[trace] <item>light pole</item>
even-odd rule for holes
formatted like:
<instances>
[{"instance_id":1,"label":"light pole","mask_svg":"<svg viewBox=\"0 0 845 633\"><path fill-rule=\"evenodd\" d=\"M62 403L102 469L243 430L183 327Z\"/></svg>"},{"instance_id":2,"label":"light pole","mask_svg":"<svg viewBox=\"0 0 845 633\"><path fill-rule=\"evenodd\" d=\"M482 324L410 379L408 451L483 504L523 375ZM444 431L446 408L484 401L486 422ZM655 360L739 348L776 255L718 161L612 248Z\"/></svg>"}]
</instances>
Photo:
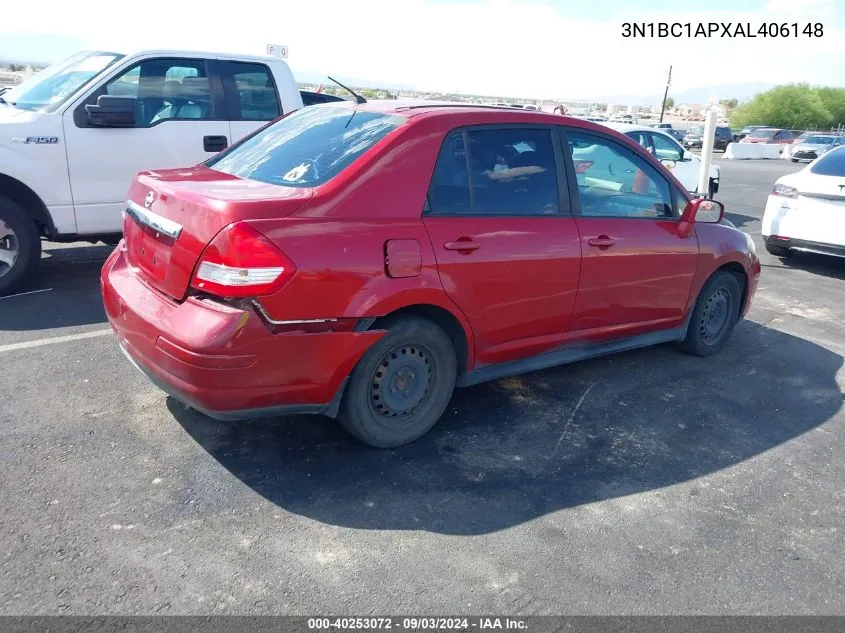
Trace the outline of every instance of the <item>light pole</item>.
<instances>
[{"instance_id":1,"label":"light pole","mask_svg":"<svg viewBox=\"0 0 845 633\"><path fill-rule=\"evenodd\" d=\"M669 71L661 109L660 120L659 122L662 123L663 121L667 98L668 98L668 90L671 83L672 67L671 65Z\"/></svg>"}]
</instances>

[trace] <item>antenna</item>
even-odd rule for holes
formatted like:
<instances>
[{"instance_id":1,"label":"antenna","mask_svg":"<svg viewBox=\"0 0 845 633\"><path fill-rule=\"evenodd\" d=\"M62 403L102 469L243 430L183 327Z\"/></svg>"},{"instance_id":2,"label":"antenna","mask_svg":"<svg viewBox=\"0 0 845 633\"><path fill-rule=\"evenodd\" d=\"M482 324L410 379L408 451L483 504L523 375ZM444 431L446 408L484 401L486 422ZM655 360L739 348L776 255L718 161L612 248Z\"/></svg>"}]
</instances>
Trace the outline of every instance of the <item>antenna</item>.
<instances>
[{"instance_id":1,"label":"antenna","mask_svg":"<svg viewBox=\"0 0 845 633\"><path fill-rule=\"evenodd\" d=\"M347 91L352 94L355 99L357 104L362 104L367 103L365 99L361 96L348 87L342 84L335 79L329 76L328 79Z\"/></svg>"}]
</instances>

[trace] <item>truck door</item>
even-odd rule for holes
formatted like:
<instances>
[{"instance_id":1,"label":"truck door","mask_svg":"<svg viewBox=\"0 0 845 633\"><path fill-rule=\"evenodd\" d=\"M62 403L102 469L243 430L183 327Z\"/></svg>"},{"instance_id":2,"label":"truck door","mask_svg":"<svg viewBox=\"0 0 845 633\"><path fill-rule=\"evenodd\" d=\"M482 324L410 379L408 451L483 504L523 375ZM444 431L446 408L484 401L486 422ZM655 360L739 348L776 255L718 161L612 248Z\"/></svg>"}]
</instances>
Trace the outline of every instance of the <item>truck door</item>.
<instances>
[{"instance_id":1,"label":"truck door","mask_svg":"<svg viewBox=\"0 0 845 633\"><path fill-rule=\"evenodd\" d=\"M197 58L154 57L139 61L110 78L75 106L65 112L63 121L71 186L78 234L120 233L122 227L122 213L130 181L138 171L193 166L214 155L229 144L231 136L216 60ZM85 109L86 104L96 104L100 95L132 97L137 100L135 125L112 127L92 124Z\"/></svg>"},{"instance_id":2,"label":"truck door","mask_svg":"<svg viewBox=\"0 0 845 633\"><path fill-rule=\"evenodd\" d=\"M221 74L233 142L237 141L282 114L278 89L272 72L267 65L259 62L220 61Z\"/></svg>"}]
</instances>

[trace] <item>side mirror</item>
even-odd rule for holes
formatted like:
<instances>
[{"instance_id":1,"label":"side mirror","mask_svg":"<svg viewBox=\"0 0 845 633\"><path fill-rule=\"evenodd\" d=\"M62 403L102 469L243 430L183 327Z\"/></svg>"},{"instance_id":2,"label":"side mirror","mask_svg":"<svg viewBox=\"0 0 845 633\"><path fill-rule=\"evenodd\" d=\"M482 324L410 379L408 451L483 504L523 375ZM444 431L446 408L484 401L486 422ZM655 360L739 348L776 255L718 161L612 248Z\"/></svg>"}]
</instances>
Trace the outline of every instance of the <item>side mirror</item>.
<instances>
[{"instance_id":1,"label":"side mirror","mask_svg":"<svg viewBox=\"0 0 845 633\"><path fill-rule=\"evenodd\" d=\"M684 151L684 152L683 156L681 160L686 161L690 161L693 159L694 155L692 152L688 151Z\"/></svg>"},{"instance_id":2,"label":"side mirror","mask_svg":"<svg viewBox=\"0 0 845 633\"><path fill-rule=\"evenodd\" d=\"M97 105L89 104L85 106L89 124L98 127L131 127L137 124L137 98L133 97L102 95L97 99Z\"/></svg>"},{"instance_id":3,"label":"side mirror","mask_svg":"<svg viewBox=\"0 0 845 633\"><path fill-rule=\"evenodd\" d=\"M691 224L696 223L720 223L724 216L724 205L720 202L713 200L702 198L695 198L687 204L681 217L681 221Z\"/></svg>"}]
</instances>

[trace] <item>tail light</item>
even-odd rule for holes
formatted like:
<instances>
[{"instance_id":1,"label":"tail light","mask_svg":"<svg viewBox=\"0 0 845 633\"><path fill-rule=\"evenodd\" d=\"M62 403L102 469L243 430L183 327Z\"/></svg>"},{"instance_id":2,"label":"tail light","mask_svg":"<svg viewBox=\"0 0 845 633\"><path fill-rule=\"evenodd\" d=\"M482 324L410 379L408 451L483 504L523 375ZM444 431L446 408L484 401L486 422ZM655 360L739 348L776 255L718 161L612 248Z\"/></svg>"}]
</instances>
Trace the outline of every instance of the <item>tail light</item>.
<instances>
[{"instance_id":1,"label":"tail light","mask_svg":"<svg viewBox=\"0 0 845 633\"><path fill-rule=\"evenodd\" d=\"M797 188L777 183L771 189L770 195L788 198L798 198Z\"/></svg>"},{"instance_id":2,"label":"tail light","mask_svg":"<svg viewBox=\"0 0 845 633\"><path fill-rule=\"evenodd\" d=\"M220 297L253 297L271 294L277 291L293 277L296 271L294 263L268 239L248 224L237 222L221 230L206 247L201 257L191 284L193 288Z\"/></svg>"}]
</instances>

